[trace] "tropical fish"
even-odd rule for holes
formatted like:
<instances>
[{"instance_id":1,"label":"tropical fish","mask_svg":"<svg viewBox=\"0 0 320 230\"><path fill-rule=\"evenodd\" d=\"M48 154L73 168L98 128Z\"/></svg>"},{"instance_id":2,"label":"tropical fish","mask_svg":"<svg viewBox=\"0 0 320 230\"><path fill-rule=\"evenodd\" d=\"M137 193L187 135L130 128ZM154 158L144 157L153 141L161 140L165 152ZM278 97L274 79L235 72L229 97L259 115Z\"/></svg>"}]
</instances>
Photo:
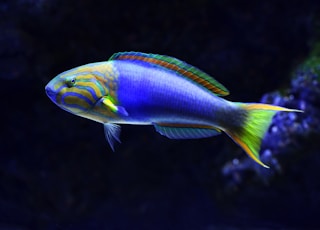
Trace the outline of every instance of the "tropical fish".
<instances>
[{"instance_id":1,"label":"tropical fish","mask_svg":"<svg viewBox=\"0 0 320 230\"><path fill-rule=\"evenodd\" d=\"M135 52L121 52L115 54L107 61L88 64L66 71L58 75L47 84L45 88L48 97L61 108L73 114L99 122L103 123L106 138L113 151L115 141L120 142L120 124L153 125L157 132L171 139L190 139L211 137L224 132L229 136L255 161L265 167L269 167L261 162L259 155L260 145L275 113L279 111L294 112L299 112L299 110L289 109L277 106L265 104L232 102L221 98L230 92L221 84L209 75L197 68L178 59L168 56Z\"/></svg>"}]
</instances>

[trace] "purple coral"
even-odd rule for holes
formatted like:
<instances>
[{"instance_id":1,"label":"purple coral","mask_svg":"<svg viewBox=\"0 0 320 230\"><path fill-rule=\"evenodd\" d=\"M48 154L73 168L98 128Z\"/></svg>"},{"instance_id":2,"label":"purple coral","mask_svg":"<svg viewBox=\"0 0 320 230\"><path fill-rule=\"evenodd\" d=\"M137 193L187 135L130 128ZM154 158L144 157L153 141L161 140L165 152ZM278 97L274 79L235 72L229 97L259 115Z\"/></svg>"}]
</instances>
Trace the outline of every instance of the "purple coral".
<instances>
[{"instance_id":1,"label":"purple coral","mask_svg":"<svg viewBox=\"0 0 320 230\"><path fill-rule=\"evenodd\" d=\"M282 94L279 92L268 93L263 96L261 102L291 108L303 110L305 113L292 113L280 112L274 116L273 121L269 129L264 138L261 149L261 158L263 162L270 166L269 170L263 169L255 164L250 159L245 158L235 164L234 161L225 165L222 170L223 176L227 178L227 184L232 187L237 186L245 181L249 171L252 177L258 180L268 182L275 174L282 173L283 168L287 168L296 162L306 154L312 154L315 148L320 147L320 142L316 140L320 135L320 92L319 77L316 73L309 71L298 71L295 75L291 82L291 87Z\"/></svg>"}]
</instances>

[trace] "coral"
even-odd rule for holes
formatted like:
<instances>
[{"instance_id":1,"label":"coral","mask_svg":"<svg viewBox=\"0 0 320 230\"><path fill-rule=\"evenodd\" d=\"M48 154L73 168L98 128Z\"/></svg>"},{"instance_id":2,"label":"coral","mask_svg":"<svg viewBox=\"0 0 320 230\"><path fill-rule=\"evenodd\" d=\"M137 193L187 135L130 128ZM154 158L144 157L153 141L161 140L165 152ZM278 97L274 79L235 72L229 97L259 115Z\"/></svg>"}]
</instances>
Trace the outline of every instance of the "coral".
<instances>
[{"instance_id":1,"label":"coral","mask_svg":"<svg viewBox=\"0 0 320 230\"><path fill-rule=\"evenodd\" d=\"M317 141L320 136L320 90L319 75L310 69L304 68L306 70L300 70L295 73L291 82L291 86L282 93L278 92L267 93L262 97L261 102L277 105L289 108L299 109L305 111L302 113L292 113L280 112L274 116L272 123L263 140L261 151L261 160L271 167L268 169L262 169L248 159L234 160L230 163L226 164L222 171L223 175L228 178L228 186L237 186L245 181L249 171L254 173L250 174L256 178L254 180L268 182L276 175L285 173L283 168L294 167L293 164L298 164L299 159L308 154L318 160L315 150L320 148L320 143Z\"/></svg>"}]
</instances>

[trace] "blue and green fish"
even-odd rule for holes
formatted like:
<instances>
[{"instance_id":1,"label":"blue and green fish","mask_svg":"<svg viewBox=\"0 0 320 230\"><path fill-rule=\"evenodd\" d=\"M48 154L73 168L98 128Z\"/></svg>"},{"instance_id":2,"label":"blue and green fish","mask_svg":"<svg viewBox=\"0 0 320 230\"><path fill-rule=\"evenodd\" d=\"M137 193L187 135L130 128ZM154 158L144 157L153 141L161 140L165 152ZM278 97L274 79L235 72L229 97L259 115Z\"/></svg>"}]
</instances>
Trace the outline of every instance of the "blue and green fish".
<instances>
[{"instance_id":1,"label":"blue and green fish","mask_svg":"<svg viewBox=\"0 0 320 230\"><path fill-rule=\"evenodd\" d=\"M230 102L221 97L230 94L226 88L209 75L195 67L175 58L162 55L133 52L123 52L115 54L107 61L88 64L63 72L50 81L45 88L48 97L62 109L79 116L103 123L106 138L113 150L115 141L119 142L120 128L119 124L153 125L157 132L171 139L190 139L211 137L224 132L234 140L251 158L262 166L267 167L259 158L259 152L262 139L271 123L272 118L277 111L296 112L300 111L266 104Z\"/></svg>"}]
</instances>

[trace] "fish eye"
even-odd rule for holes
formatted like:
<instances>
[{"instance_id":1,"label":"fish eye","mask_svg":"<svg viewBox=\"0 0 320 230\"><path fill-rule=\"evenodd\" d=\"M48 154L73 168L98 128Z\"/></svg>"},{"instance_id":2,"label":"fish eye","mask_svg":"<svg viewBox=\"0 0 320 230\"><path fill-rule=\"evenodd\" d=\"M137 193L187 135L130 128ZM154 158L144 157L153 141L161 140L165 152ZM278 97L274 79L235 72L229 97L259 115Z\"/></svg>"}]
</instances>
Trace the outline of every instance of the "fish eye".
<instances>
[{"instance_id":1,"label":"fish eye","mask_svg":"<svg viewBox=\"0 0 320 230\"><path fill-rule=\"evenodd\" d=\"M70 88L74 86L76 82L76 78L75 77L71 77L71 78L66 79L66 83L69 88Z\"/></svg>"}]
</instances>

